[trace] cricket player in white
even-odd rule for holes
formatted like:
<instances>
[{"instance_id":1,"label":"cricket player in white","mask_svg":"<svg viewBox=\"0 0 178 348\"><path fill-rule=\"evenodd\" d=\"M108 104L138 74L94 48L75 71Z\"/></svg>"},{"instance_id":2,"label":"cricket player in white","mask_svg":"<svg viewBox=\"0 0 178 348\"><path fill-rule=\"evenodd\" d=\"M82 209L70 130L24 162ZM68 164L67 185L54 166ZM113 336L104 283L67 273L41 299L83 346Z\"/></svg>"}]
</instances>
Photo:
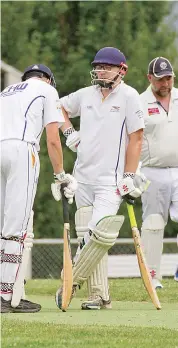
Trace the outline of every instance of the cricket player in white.
<instances>
[{"instance_id":1,"label":"cricket player in white","mask_svg":"<svg viewBox=\"0 0 178 348\"><path fill-rule=\"evenodd\" d=\"M169 213L172 221L178 222L178 89L174 88L174 72L171 64L168 59L161 57L157 57L150 62L148 69L148 78L150 85L145 92L141 94L141 98L144 111L144 116L145 126L141 159L143 168L142 171L151 183L147 191L143 193L142 198L143 217L142 234L142 240L144 247L145 255L152 275L155 288L162 288L160 268L163 245L163 236Z\"/></svg>"},{"instance_id":2,"label":"cricket player in white","mask_svg":"<svg viewBox=\"0 0 178 348\"><path fill-rule=\"evenodd\" d=\"M22 77L22 82L6 87L1 94L1 312L36 312L42 309L40 305L23 299L19 294L23 293L24 274L26 258L23 256L28 254L28 250L33 246L33 214L32 209L36 191L39 172L39 159L38 155L40 138L44 128L46 128L47 144L49 155L55 175L55 182L53 185L54 199L60 200L60 188L62 181L67 183L65 194L67 198L71 199L73 197L76 185L76 180L70 175L65 173L63 167L63 156L58 128L64 123L64 118L61 112L57 90L55 88L55 81L51 70L47 67L41 64L31 66L26 69ZM22 281L22 287L18 286ZM12 296L16 297L15 302Z\"/></svg>"},{"instance_id":3,"label":"cricket player in white","mask_svg":"<svg viewBox=\"0 0 178 348\"><path fill-rule=\"evenodd\" d=\"M142 109L139 96L136 90L125 84L122 80L127 71L126 59L122 52L112 47L105 47L98 51L92 64L94 68L91 72L92 86L81 89L65 97L60 99L66 122L61 128L67 138L66 144L73 150L77 147L77 158L74 169L74 175L78 182L78 188L75 195L77 210L75 218L76 224L76 231L80 245L77 252L74 268L74 279L73 296L78 285L82 285L84 281L88 279L89 300L82 304L82 309L111 308L107 275L107 251L115 242L124 220L124 216L116 216L123 197L138 197L141 193L141 189L135 186L134 179L140 156L144 123ZM69 118L80 116L80 134L74 130ZM61 290L56 297L56 304L61 308Z\"/></svg>"}]
</instances>

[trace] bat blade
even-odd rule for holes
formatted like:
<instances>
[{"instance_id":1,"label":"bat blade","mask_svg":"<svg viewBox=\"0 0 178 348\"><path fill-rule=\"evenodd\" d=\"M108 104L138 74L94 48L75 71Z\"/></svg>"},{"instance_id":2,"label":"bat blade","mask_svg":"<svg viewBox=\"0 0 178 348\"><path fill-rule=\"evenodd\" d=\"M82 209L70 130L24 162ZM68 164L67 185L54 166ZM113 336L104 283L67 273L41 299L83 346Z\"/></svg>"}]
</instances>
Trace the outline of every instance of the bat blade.
<instances>
[{"instance_id":1,"label":"bat blade","mask_svg":"<svg viewBox=\"0 0 178 348\"><path fill-rule=\"evenodd\" d=\"M62 308L61 306L62 311L66 311L70 302L72 294L73 279L72 260L71 250L70 243L70 228L69 223L64 223L64 235L63 258L63 282L62 301Z\"/></svg>"},{"instance_id":2,"label":"bat blade","mask_svg":"<svg viewBox=\"0 0 178 348\"><path fill-rule=\"evenodd\" d=\"M141 244L141 240L139 231L137 227L132 227L132 234L133 236L136 253L139 266L142 279L145 287L154 305L158 310L161 309L161 305L155 289L152 283L152 281L150 273L146 263L145 257L143 252Z\"/></svg>"}]
</instances>

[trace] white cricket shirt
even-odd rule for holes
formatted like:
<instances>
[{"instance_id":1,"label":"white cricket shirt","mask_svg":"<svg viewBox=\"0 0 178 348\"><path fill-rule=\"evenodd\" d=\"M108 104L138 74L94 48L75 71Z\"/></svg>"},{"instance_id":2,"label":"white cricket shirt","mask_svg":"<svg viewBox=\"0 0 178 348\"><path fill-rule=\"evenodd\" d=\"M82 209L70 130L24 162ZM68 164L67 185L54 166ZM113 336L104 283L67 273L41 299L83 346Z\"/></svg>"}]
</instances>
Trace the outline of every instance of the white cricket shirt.
<instances>
[{"instance_id":1,"label":"white cricket shirt","mask_svg":"<svg viewBox=\"0 0 178 348\"><path fill-rule=\"evenodd\" d=\"M152 92L150 85L146 91L141 94L141 100L143 105L144 111L144 116L145 126L144 135L141 158L142 162L142 166L161 167L178 167L178 88L172 88L168 114L161 105L157 102L156 98Z\"/></svg>"},{"instance_id":2,"label":"white cricket shirt","mask_svg":"<svg viewBox=\"0 0 178 348\"><path fill-rule=\"evenodd\" d=\"M1 132L0 141L4 140L17 139L34 144L39 150L39 141L44 128L48 124L54 122L58 122L60 127L64 122L64 118L62 114L57 90L46 82L35 78L31 78L23 82L9 86L2 91L1 96Z\"/></svg>"},{"instance_id":3,"label":"white cricket shirt","mask_svg":"<svg viewBox=\"0 0 178 348\"><path fill-rule=\"evenodd\" d=\"M70 118L80 116L80 135L81 141L77 149L77 159L75 164L74 173L76 178L79 182L97 185L116 185L123 175L125 162L125 155L128 142L128 135L144 127L143 114L139 95L136 90L122 82L111 93L108 97L104 99L100 89L100 87L92 86L81 89L74 93L60 99L61 104L68 113Z\"/></svg>"}]
</instances>

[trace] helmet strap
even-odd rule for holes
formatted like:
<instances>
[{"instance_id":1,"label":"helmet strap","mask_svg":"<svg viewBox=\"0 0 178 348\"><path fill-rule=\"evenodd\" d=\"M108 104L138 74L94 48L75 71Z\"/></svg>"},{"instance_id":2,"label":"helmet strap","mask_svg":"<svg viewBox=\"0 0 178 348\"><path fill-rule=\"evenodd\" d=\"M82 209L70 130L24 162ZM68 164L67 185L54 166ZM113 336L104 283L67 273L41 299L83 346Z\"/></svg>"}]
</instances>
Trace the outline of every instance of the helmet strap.
<instances>
[{"instance_id":1,"label":"helmet strap","mask_svg":"<svg viewBox=\"0 0 178 348\"><path fill-rule=\"evenodd\" d=\"M105 88L112 89L119 76L118 73L113 79L111 82L106 82L103 80L97 80L97 83L100 87Z\"/></svg>"}]
</instances>

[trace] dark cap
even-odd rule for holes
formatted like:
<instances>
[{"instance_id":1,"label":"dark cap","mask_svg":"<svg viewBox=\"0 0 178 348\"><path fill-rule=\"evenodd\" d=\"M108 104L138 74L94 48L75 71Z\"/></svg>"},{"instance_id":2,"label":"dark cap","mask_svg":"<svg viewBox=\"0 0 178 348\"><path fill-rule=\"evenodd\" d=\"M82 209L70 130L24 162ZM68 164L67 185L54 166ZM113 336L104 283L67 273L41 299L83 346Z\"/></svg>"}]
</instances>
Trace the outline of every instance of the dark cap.
<instances>
[{"instance_id":1,"label":"dark cap","mask_svg":"<svg viewBox=\"0 0 178 348\"><path fill-rule=\"evenodd\" d=\"M153 75L157 78L160 78L166 76L175 76L172 66L169 60L163 57L156 57L149 63L148 70L148 74L152 74Z\"/></svg>"}]
</instances>

